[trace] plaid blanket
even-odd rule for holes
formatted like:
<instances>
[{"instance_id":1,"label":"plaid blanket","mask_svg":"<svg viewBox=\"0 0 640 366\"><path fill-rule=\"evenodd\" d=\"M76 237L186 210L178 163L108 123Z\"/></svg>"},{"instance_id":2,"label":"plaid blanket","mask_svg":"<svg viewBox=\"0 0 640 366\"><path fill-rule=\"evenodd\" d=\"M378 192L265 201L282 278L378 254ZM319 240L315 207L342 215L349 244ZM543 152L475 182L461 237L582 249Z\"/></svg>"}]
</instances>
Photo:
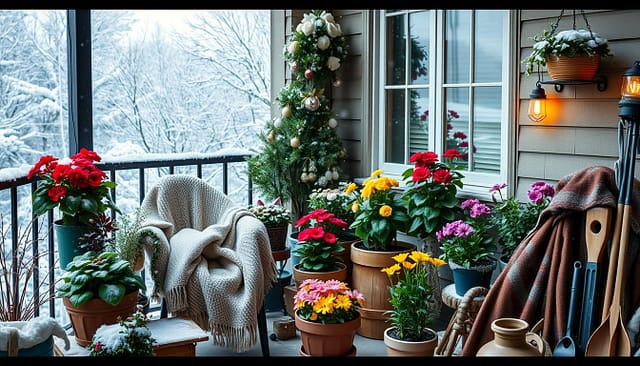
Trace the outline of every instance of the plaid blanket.
<instances>
[{"instance_id":1,"label":"plaid blanket","mask_svg":"<svg viewBox=\"0 0 640 366\"><path fill-rule=\"evenodd\" d=\"M484 299L463 348L461 356L474 356L480 347L494 338L490 325L493 320L504 317L513 317L525 320L532 326L544 317L542 335L552 348L565 335L574 262L579 259L586 266L585 224L585 211L593 207L610 207L614 209L613 216L615 220L618 192L613 169L602 166L593 166L564 177L556 184L556 193L548 208L542 212L535 227L523 240L515 251L510 261L499 275ZM625 268L627 273L622 308L625 324L638 306L640 298L640 256L638 256L640 212L639 181L634 179L632 199L632 211L631 234L626 257L628 261ZM598 283L605 283L609 258L608 251L598 264L598 276L603 275L605 280ZM602 313L601 307L594 310L594 316L599 317ZM604 287L595 293L604 295ZM579 314L575 324L579 324Z\"/></svg>"}]
</instances>

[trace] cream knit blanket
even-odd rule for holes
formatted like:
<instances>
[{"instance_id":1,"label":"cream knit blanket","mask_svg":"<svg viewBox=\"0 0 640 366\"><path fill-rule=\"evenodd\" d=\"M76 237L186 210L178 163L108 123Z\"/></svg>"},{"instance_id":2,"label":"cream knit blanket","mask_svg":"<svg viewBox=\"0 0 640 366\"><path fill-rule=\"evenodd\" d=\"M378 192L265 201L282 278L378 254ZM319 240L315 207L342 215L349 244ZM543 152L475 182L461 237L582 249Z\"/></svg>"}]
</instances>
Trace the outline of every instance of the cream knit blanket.
<instances>
[{"instance_id":1,"label":"cream knit blanket","mask_svg":"<svg viewBox=\"0 0 640 366\"><path fill-rule=\"evenodd\" d=\"M142 204L145 217L141 231L149 230L160 239L160 248L155 265L151 270L156 271L162 283L155 283L153 292L165 298L169 312L192 319L202 328L211 331L213 344L231 349L237 352L243 352L254 346L257 340L257 316L266 294L277 279L277 271L271 252L266 227L248 209L237 205L224 194L197 177L186 175L170 175L162 178L158 184L149 191ZM149 247L149 241L144 241L147 260L153 256L153 248Z\"/></svg>"}]
</instances>

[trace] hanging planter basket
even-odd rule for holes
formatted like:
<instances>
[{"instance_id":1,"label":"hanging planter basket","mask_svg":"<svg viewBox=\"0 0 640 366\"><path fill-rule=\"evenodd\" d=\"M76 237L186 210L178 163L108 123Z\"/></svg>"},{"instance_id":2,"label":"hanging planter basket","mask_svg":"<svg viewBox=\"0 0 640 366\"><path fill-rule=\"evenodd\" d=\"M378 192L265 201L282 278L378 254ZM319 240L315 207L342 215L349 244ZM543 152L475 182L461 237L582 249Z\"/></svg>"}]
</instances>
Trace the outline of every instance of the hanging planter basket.
<instances>
[{"instance_id":1,"label":"hanging planter basket","mask_svg":"<svg viewBox=\"0 0 640 366\"><path fill-rule=\"evenodd\" d=\"M585 54L576 55L572 57L560 56L560 57L553 55L548 58L546 62L547 71L552 80L577 81L588 81L593 80L600 64L600 55L594 55L592 58Z\"/></svg>"}]
</instances>

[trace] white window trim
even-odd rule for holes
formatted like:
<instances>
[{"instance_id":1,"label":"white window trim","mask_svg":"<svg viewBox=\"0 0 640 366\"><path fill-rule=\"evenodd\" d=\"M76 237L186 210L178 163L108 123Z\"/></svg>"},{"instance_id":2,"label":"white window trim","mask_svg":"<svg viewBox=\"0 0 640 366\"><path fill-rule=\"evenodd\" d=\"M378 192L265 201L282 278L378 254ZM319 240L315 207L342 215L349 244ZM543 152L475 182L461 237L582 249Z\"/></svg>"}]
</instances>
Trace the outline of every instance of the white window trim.
<instances>
[{"instance_id":1,"label":"white window trim","mask_svg":"<svg viewBox=\"0 0 640 366\"><path fill-rule=\"evenodd\" d=\"M459 193L461 197L468 196L487 200L491 198L488 191L494 184L504 182L508 184L507 195L514 194L516 186L516 173L515 159L517 135L517 115L520 61L518 44L519 34L518 10L509 10L505 19L504 29L509 30L503 33L503 43L508 46L503 50L502 91L502 106L501 119L506 122L501 124L501 140L505 142L501 145L500 174L492 174L476 172L465 172L464 187ZM372 84L372 126L371 169L383 169L386 175L402 180L401 173L411 165L384 162L384 125L381 120L385 117L384 109L385 105L384 82L386 75L384 55L385 43L384 30L384 11L377 10L373 12L373 51ZM434 41L430 42L430 56L429 79L433 85L429 90L429 109L436 111L436 106L443 105L444 53L438 51L444 49L443 37L435 37L436 29L444 35L444 10L437 10L432 13L430 35ZM443 140L437 141L435 137L443 135L443 123L435 123L435 129L431 126L429 137L429 150L442 151Z\"/></svg>"}]
</instances>

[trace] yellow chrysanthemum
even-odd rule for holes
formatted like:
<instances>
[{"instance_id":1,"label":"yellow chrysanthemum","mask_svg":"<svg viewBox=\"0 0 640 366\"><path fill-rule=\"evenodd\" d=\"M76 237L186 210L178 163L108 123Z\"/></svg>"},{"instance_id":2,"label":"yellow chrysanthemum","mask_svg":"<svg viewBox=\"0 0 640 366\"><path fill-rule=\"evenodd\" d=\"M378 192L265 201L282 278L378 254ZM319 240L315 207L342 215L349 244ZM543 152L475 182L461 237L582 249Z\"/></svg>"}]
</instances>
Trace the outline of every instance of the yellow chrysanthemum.
<instances>
[{"instance_id":1,"label":"yellow chrysanthemum","mask_svg":"<svg viewBox=\"0 0 640 366\"><path fill-rule=\"evenodd\" d=\"M384 217L388 217L391 216L393 209L388 205L382 205L384 206L380 207L379 212L380 216Z\"/></svg>"},{"instance_id":2,"label":"yellow chrysanthemum","mask_svg":"<svg viewBox=\"0 0 640 366\"><path fill-rule=\"evenodd\" d=\"M372 182L368 182L364 187L361 193L361 197L366 199L370 198L374 191L374 188Z\"/></svg>"},{"instance_id":3,"label":"yellow chrysanthemum","mask_svg":"<svg viewBox=\"0 0 640 366\"><path fill-rule=\"evenodd\" d=\"M355 189L357 187L355 183L352 182L347 186L345 190L345 194L351 194Z\"/></svg>"},{"instance_id":4,"label":"yellow chrysanthemum","mask_svg":"<svg viewBox=\"0 0 640 366\"><path fill-rule=\"evenodd\" d=\"M352 303L348 296L344 295L338 295L335 301L335 308L340 309L348 310L352 307Z\"/></svg>"},{"instance_id":5,"label":"yellow chrysanthemum","mask_svg":"<svg viewBox=\"0 0 640 366\"><path fill-rule=\"evenodd\" d=\"M382 169L378 169L376 170L371 173L371 177L380 177L382 175L383 171Z\"/></svg>"},{"instance_id":6,"label":"yellow chrysanthemum","mask_svg":"<svg viewBox=\"0 0 640 366\"><path fill-rule=\"evenodd\" d=\"M437 267L438 267L447 263L447 262L439 258L431 258L431 263Z\"/></svg>"},{"instance_id":7,"label":"yellow chrysanthemum","mask_svg":"<svg viewBox=\"0 0 640 366\"><path fill-rule=\"evenodd\" d=\"M392 183L388 177L381 177L375 181L375 189L379 191L385 191L390 189L392 185Z\"/></svg>"}]
</instances>

